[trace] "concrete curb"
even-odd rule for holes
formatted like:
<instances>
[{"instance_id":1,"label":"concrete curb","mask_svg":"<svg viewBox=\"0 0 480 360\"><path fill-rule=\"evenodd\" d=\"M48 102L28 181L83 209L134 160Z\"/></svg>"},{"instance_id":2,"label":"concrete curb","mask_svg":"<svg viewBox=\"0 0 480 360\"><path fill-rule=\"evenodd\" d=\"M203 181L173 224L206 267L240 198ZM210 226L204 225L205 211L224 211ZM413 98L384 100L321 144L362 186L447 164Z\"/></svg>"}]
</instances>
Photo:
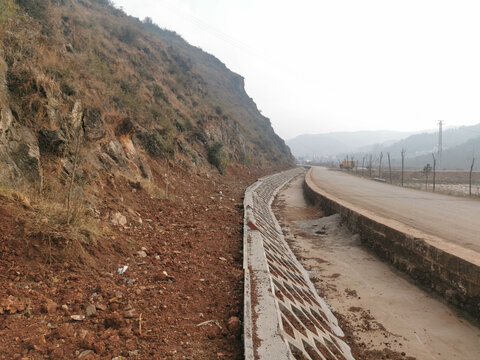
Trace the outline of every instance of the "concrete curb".
<instances>
[{"instance_id":1,"label":"concrete curb","mask_svg":"<svg viewBox=\"0 0 480 360\"><path fill-rule=\"evenodd\" d=\"M327 215L335 213L339 213L346 224L352 231L360 234L362 241L368 246L380 257L389 262L421 284L435 291L452 304L465 311L478 320L480 319L480 260L477 253L471 254L467 252L467 258L461 258L451 253L456 247L442 239L411 229L407 233L402 225L393 219L387 219L352 205L327 193L315 185L311 177L311 169L305 177L304 190L307 198L311 201L320 205Z\"/></svg>"},{"instance_id":2,"label":"concrete curb","mask_svg":"<svg viewBox=\"0 0 480 360\"><path fill-rule=\"evenodd\" d=\"M260 179L246 190L244 202L244 282L245 286L244 325L245 360L268 359L282 360L291 359L340 359L353 360L349 346L341 339L344 335L336 319L323 299L319 297L307 273L291 251L283 236L282 231L271 209L271 205L277 192L286 184L295 177L305 173L304 168L296 168Z\"/></svg>"}]
</instances>

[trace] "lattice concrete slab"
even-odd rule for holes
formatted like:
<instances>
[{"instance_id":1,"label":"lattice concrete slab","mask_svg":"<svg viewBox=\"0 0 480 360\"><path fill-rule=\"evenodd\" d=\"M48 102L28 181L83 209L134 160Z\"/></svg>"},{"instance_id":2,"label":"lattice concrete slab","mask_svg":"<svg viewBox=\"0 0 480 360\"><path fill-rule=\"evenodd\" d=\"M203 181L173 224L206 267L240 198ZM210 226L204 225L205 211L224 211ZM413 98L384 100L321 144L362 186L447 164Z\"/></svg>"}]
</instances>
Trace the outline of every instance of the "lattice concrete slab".
<instances>
[{"instance_id":1,"label":"lattice concrete slab","mask_svg":"<svg viewBox=\"0 0 480 360\"><path fill-rule=\"evenodd\" d=\"M245 211L244 226L244 259L245 287L244 322L245 356L246 360L269 359L281 360L285 359L310 360L354 360L349 347L342 339L344 335L336 319L323 299L319 297L307 273L291 251L283 236L281 229L271 209L271 205L277 192L293 178L305 173L304 168L297 168L260 179L246 190L244 204Z\"/></svg>"}]
</instances>

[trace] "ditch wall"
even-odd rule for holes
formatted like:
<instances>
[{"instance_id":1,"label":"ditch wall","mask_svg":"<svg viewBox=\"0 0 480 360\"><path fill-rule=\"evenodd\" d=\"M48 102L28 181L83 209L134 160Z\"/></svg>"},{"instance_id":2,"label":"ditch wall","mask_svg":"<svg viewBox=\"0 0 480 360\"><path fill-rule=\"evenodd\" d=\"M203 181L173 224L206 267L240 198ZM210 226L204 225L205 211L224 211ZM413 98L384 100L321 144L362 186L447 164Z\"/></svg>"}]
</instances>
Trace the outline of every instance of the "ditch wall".
<instances>
[{"instance_id":1,"label":"ditch wall","mask_svg":"<svg viewBox=\"0 0 480 360\"><path fill-rule=\"evenodd\" d=\"M392 264L398 269L409 275L415 281L439 294L451 304L473 316L475 320L480 320L480 259L465 259L438 247L430 243L428 239L433 237L427 235L421 237L417 231L413 235L397 228L388 221L382 222L381 217L373 216L369 213L353 206L327 193L321 189L312 181L310 169L306 175L304 185L304 194L309 202L319 206L327 216L338 212L350 230L359 234L363 243L373 250L381 259ZM438 240L446 243L446 239Z\"/></svg>"}]
</instances>

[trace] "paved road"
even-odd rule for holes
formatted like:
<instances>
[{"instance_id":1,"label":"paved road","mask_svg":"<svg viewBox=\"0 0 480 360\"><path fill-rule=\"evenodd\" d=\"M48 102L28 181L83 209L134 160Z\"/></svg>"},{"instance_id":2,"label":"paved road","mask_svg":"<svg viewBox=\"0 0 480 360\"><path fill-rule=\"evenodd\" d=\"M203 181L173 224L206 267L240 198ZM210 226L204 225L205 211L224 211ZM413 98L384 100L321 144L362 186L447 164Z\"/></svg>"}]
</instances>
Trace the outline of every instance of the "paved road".
<instances>
[{"instance_id":1,"label":"paved road","mask_svg":"<svg viewBox=\"0 0 480 360\"><path fill-rule=\"evenodd\" d=\"M438 237L466 248L480 253L480 201L444 195L404 188L357 177L338 171L333 171L319 167L314 167L312 171L312 179L316 185L328 193L363 209L371 211L378 215L395 220L408 226Z\"/></svg>"}]
</instances>

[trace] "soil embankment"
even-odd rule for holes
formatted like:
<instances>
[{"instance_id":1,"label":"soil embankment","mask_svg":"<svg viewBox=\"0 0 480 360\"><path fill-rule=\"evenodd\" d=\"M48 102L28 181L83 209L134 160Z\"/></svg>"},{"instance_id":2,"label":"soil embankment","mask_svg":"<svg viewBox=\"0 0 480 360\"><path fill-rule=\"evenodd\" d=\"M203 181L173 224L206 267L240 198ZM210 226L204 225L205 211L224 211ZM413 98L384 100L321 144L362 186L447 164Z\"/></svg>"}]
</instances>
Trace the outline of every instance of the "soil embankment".
<instances>
[{"instance_id":1,"label":"soil embankment","mask_svg":"<svg viewBox=\"0 0 480 360\"><path fill-rule=\"evenodd\" d=\"M201 177L195 174L170 174L170 180L179 188L170 191L170 200L154 197L143 187L118 177L104 188L104 202L97 207L97 223L105 227L102 235L90 243L73 243L65 234L65 226L56 226L51 218L38 218L34 201L30 205L0 191L0 360L33 359L102 359L123 358L154 359L243 359L243 343L241 335L241 325L243 297L242 246L243 189L257 176L239 172L233 180ZM109 219L113 213L126 222L113 224Z\"/></svg>"}]
</instances>

